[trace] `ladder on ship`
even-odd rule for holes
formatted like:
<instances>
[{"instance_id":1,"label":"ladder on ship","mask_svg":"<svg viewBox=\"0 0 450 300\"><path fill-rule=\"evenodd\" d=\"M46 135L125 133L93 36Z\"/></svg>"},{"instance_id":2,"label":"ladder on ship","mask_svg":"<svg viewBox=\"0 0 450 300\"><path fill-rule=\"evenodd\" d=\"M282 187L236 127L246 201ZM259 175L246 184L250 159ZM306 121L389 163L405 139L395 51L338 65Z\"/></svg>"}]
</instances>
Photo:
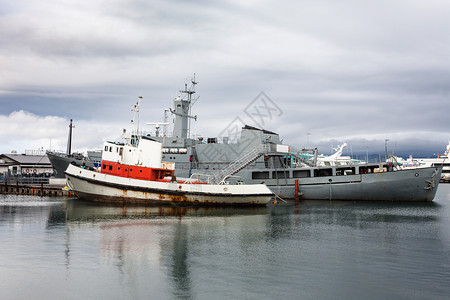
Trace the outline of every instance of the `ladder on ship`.
<instances>
[{"instance_id":1,"label":"ladder on ship","mask_svg":"<svg viewBox=\"0 0 450 300\"><path fill-rule=\"evenodd\" d=\"M231 176L238 172L253 162L261 156L267 153L269 148L267 144L261 144L251 149L245 154L230 164L225 168L221 170L215 174L210 178L210 182L217 184L223 184L226 179Z\"/></svg>"}]
</instances>

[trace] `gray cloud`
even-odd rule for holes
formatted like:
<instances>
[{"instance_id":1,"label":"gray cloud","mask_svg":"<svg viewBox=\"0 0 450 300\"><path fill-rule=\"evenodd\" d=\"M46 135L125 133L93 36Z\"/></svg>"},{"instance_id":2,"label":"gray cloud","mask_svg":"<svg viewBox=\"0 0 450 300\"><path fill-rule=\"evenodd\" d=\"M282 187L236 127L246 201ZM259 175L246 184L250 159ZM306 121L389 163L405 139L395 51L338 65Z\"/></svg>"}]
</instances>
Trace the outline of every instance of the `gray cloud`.
<instances>
[{"instance_id":1,"label":"gray cloud","mask_svg":"<svg viewBox=\"0 0 450 300\"><path fill-rule=\"evenodd\" d=\"M450 136L448 130L450 122L445 109L449 102L450 58L450 38L445 32L450 25L450 3L434 0L424 3L416 1L300 1L288 4L263 1L213 3L205 1L92 1L85 3L74 1L48 1L18 0L0 5L0 116L6 122L17 122L14 113L22 110L32 113L39 120L47 117L74 118L112 137L120 135L114 132L106 133L106 127L119 131L128 125L131 107L139 95L143 96L141 115L147 122L162 121L162 110L168 107L187 77L196 71L199 81L198 90L200 97L194 109L200 120L193 124L192 132L207 136L218 135L263 90L283 111L282 116L269 122L267 129L279 132L285 141L302 147L306 141L306 133L311 133L311 141L327 150L337 141L345 140L359 148L383 149L385 137L397 141L398 149L419 148L421 139L438 152ZM104 138L93 130L89 130L82 138L95 148L94 138ZM1 152L8 152L13 145L3 132L0 136ZM38 145L30 133L30 146ZM52 139L66 140L60 133ZM89 144L81 140L82 148L89 148ZM51 126L44 122L41 126Z\"/></svg>"}]
</instances>

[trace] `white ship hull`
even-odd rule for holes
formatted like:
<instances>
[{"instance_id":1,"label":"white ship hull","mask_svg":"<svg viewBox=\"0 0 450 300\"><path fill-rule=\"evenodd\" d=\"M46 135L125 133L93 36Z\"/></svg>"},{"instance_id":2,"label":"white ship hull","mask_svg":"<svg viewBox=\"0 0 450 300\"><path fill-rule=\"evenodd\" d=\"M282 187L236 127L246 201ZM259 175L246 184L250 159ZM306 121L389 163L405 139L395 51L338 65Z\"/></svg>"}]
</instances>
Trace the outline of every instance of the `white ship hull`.
<instances>
[{"instance_id":1,"label":"white ship hull","mask_svg":"<svg viewBox=\"0 0 450 300\"><path fill-rule=\"evenodd\" d=\"M137 203L169 204L174 203L183 203L187 204L191 203L209 205L266 205L274 195L264 184L244 185L218 185L152 181L128 178L105 174L78 167L70 164L65 173L68 186L75 192L78 197L88 200L104 202Z\"/></svg>"}]
</instances>

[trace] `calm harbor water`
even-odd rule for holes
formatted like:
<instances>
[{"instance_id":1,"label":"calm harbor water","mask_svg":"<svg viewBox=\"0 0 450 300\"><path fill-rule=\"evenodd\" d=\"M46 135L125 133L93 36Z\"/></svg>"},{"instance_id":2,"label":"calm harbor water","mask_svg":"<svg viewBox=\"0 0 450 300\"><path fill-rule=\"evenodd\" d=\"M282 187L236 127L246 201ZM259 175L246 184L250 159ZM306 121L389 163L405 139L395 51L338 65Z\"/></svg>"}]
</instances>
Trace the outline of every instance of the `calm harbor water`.
<instances>
[{"instance_id":1,"label":"calm harbor water","mask_svg":"<svg viewBox=\"0 0 450 300\"><path fill-rule=\"evenodd\" d=\"M280 206L268 208L235 208L125 207L94 204L66 198L44 198L29 196L0 195L0 299L303 299L450 299L450 184L440 184L434 203L400 203L310 202L294 206Z\"/></svg>"}]
</instances>

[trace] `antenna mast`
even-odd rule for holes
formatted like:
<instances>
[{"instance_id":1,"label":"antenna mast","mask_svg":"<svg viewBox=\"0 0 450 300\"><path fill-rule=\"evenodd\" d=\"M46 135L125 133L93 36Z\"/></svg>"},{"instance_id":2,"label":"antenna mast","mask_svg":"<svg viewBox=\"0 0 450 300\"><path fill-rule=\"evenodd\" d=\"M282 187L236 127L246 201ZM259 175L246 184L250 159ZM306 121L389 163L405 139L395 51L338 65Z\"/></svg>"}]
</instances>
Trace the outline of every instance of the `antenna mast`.
<instances>
[{"instance_id":1,"label":"antenna mast","mask_svg":"<svg viewBox=\"0 0 450 300\"><path fill-rule=\"evenodd\" d=\"M192 96L195 92L195 87L198 82L195 81L195 72L190 80L191 82L191 87L189 92L186 93L188 93L189 105L188 116L190 117L192 105L193 105L192 100ZM190 132L191 118L188 119L187 137L189 138L190 136ZM196 121L196 117L198 116L194 116ZM185 87L186 89L186 85L185 83Z\"/></svg>"},{"instance_id":2,"label":"antenna mast","mask_svg":"<svg viewBox=\"0 0 450 300\"><path fill-rule=\"evenodd\" d=\"M131 144L133 144L133 141L138 139L139 127L139 119L140 105L140 101L141 101L143 97L142 96L138 96L139 99L133 107L131 111L133 112L133 119L131 120L132 128L132 135L130 141ZM135 124L136 122L136 116L137 118L137 128Z\"/></svg>"},{"instance_id":3,"label":"antenna mast","mask_svg":"<svg viewBox=\"0 0 450 300\"><path fill-rule=\"evenodd\" d=\"M167 132L168 120L168 114L169 110L167 109L165 109L164 112L164 121L165 125L163 127L163 135L164 137L167 136Z\"/></svg>"},{"instance_id":4,"label":"antenna mast","mask_svg":"<svg viewBox=\"0 0 450 300\"><path fill-rule=\"evenodd\" d=\"M190 78L190 85L188 88L188 83L185 83L184 90L180 90L180 96L174 99L174 110L170 109L170 112L175 115L175 122L173 132L173 137L184 138L188 138L190 131L190 119L196 120L198 116L191 116L192 96L195 92L195 86L198 82L195 81L195 72L194 77ZM187 95L187 97L184 96Z\"/></svg>"}]
</instances>

